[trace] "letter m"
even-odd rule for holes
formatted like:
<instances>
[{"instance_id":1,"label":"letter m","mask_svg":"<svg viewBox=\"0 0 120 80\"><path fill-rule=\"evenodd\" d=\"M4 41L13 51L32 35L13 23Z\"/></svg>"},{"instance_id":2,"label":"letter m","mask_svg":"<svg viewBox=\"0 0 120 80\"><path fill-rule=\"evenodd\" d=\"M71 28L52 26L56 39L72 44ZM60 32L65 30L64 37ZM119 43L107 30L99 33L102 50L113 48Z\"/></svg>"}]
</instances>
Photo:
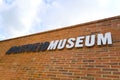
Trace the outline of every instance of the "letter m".
<instances>
[{"instance_id":1,"label":"letter m","mask_svg":"<svg viewBox=\"0 0 120 80\"><path fill-rule=\"evenodd\" d=\"M57 41L51 41L49 46L48 46L47 50L55 50L58 44L59 40L55 40Z\"/></svg>"},{"instance_id":2,"label":"letter m","mask_svg":"<svg viewBox=\"0 0 120 80\"><path fill-rule=\"evenodd\" d=\"M97 38L98 40L97 41L97 45L103 45L101 44L105 45L108 44L112 44L112 39L111 32L107 32L107 34L106 32L104 37L103 34L98 34Z\"/></svg>"}]
</instances>

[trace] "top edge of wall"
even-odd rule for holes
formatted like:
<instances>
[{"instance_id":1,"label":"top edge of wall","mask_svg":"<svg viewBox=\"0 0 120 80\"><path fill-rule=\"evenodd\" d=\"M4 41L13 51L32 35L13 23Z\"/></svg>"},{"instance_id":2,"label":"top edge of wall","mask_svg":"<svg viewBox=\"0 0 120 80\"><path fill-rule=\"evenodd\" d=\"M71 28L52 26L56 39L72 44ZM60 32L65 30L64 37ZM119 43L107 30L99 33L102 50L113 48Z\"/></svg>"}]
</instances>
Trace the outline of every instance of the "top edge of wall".
<instances>
[{"instance_id":1,"label":"top edge of wall","mask_svg":"<svg viewBox=\"0 0 120 80\"><path fill-rule=\"evenodd\" d=\"M38 33L31 34L18 37L14 38L7 39L5 40L1 40L0 42L2 42L12 40L21 38L28 37L36 35L38 35L51 32L57 31L65 29L74 28L74 27L83 26L91 24L93 24L97 23L111 20L118 19L120 18L120 15L112 17L111 17L98 20L87 22L83 23L70 26L62 27L64 28L55 29L51 30Z\"/></svg>"}]
</instances>

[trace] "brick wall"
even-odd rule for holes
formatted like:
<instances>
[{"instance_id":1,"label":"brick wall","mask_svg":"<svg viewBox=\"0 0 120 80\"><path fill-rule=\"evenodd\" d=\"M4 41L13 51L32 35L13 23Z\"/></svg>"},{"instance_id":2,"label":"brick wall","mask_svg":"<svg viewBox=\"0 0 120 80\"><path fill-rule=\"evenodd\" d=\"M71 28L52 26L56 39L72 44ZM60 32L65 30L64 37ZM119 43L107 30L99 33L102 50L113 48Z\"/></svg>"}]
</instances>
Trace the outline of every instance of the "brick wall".
<instances>
[{"instance_id":1,"label":"brick wall","mask_svg":"<svg viewBox=\"0 0 120 80\"><path fill-rule=\"evenodd\" d=\"M2 41L0 41L0 80L120 80L120 16L116 16L116 17L109 18L91 22L86 23L68 27L69 28L64 28L50 31L31 35L21 37ZM92 34L105 33L107 32L111 32L112 34L113 44L111 45L99 46L95 45L95 46L89 48L84 46L83 48L76 48L68 49L64 48L63 50L46 51L40 52L35 52L25 53L27 52L17 54L13 54L7 55L5 54L8 49L13 46L16 46L41 42L56 40L62 39L87 35Z\"/></svg>"}]
</instances>

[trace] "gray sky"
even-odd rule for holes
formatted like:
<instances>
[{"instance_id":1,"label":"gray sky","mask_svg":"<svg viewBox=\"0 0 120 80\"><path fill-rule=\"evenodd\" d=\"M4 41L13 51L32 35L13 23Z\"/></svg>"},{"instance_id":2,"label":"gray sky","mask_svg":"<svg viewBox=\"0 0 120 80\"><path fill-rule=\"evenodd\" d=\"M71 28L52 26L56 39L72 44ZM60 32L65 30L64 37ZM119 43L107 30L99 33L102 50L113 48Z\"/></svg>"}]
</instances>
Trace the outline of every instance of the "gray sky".
<instances>
[{"instance_id":1,"label":"gray sky","mask_svg":"<svg viewBox=\"0 0 120 80\"><path fill-rule=\"evenodd\" d=\"M50 30L68 26L77 24L84 23L90 21L96 20L109 17L116 16L120 15L120 0L0 0L0 40L3 40L20 36L36 33Z\"/></svg>"}]
</instances>

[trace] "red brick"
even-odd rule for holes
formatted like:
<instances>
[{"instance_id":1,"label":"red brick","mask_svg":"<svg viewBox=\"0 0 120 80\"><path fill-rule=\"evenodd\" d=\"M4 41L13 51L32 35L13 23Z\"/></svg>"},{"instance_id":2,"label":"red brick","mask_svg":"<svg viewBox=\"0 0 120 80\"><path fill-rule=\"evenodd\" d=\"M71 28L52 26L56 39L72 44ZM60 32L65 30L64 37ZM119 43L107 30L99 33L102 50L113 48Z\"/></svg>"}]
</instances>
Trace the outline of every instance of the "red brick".
<instances>
[{"instance_id":1,"label":"red brick","mask_svg":"<svg viewBox=\"0 0 120 80\"><path fill-rule=\"evenodd\" d=\"M120 78L119 74L120 74L120 24L120 16L116 16L116 17L109 18L101 20L80 24L66 28L59 29L45 32L35 34L16 38L2 41L0 41L0 80L119 80ZM65 48L61 50L47 51L36 52L13 54L7 55L5 54L8 49L13 46L18 46L22 45L38 43L47 41L49 42L53 40L57 40L69 38L75 38L79 36L91 35L92 34L105 33L107 32L111 32L113 41L113 44L111 45L97 46L96 44L92 47L87 47L77 48L67 49Z\"/></svg>"}]
</instances>

